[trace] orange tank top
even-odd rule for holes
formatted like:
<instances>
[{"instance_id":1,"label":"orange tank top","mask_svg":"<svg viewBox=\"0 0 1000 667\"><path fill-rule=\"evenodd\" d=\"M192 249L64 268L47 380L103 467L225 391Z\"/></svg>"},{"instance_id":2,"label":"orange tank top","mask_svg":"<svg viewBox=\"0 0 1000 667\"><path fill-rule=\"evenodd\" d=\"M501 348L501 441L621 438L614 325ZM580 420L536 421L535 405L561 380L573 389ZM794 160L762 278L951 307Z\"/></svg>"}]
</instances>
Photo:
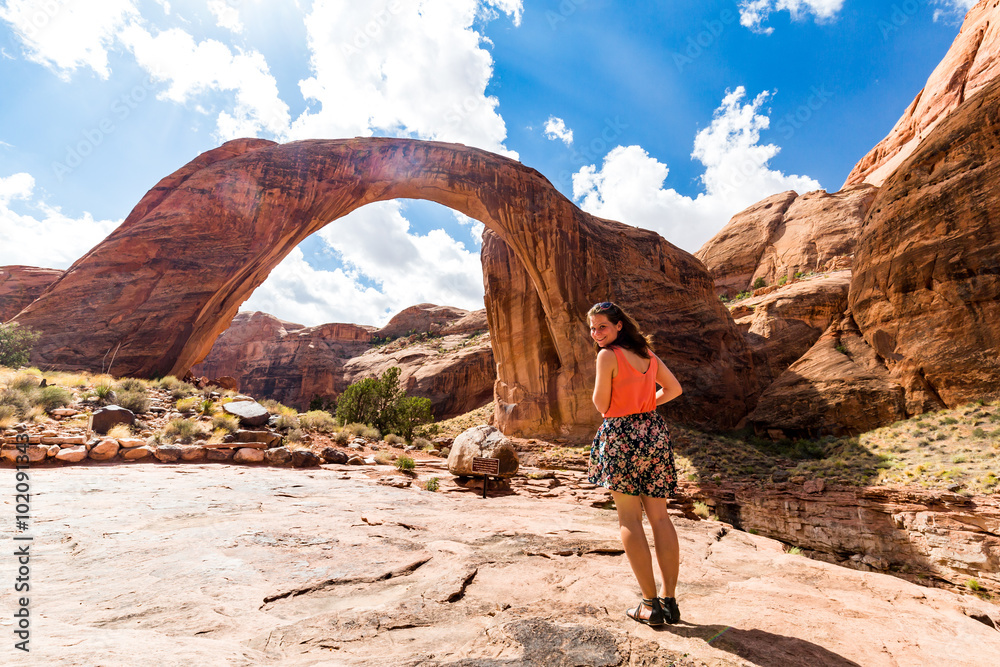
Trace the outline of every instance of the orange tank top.
<instances>
[{"instance_id":1,"label":"orange tank top","mask_svg":"<svg viewBox=\"0 0 1000 667\"><path fill-rule=\"evenodd\" d=\"M644 374L637 371L629 362L619 347L612 346L618 365L618 373L612 379L611 401L608 411L602 415L606 418L624 416L652 411L656 409L656 358L651 356L649 367Z\"/></svg>"}]
</instances>

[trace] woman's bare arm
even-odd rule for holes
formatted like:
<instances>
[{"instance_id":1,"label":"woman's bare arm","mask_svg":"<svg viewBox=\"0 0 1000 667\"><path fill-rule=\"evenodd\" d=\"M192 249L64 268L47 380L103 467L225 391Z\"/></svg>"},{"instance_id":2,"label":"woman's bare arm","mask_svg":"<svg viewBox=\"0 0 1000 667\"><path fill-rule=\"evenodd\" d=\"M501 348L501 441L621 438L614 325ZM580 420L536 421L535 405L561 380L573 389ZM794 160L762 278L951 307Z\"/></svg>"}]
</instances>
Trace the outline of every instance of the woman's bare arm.
<instances>
[{"instance_id":1,"label":"woman's bare arm","mask_svg":"<svg viewBox=\"0 0 1000 667\"><path fill-rule=\"evenodd\" d=\"M656 381L661 387L656 394L656 404L659 405L668 402L681 395L682 391L681 385L676 378L663 362L659 358L654 356L657 362L657 368Z\"/></svg>"},{"instance_id":2,"label":"woman's bare arm","mask_svg":"<svg viewBox=\"0 0 1000 667\"><path fill-rule=\"evenodd\" d=\"M617 360L614 352L609 349L602 349L597 355L597 368L595 386L592 399L595 406L602 415L609 410L611 399L611 381L617 370Z\"/></svg>"}]
</instances>

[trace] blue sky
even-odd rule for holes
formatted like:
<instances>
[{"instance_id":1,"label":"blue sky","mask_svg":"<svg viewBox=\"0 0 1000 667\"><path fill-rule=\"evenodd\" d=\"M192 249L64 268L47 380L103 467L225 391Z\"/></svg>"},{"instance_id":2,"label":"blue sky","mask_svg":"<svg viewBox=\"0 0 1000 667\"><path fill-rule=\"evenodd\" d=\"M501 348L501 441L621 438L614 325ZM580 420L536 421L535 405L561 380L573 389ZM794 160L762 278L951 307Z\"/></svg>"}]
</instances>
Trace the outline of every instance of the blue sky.
<instances>
[{"instance_id":1,"label":"blue sky","mask_svg":"<svg viewBox=\"0 0 1000 667\"><path fill-rule=\"evenodd\" d=\"M267 2L263 0L8 0L0 6L0 77L5 97L0 109L0 263L66 268L118 225L152 185L199 154L235 137L256 136L280 141L361 136L399 136L459 142L506 154L536 168L586 211L655 231L693 253L736 213L757 200L786 189L838 191L854 164L891 129L949 47L972 0L779 0L620 2L609 0L403 0ZM379 325L404 307L422 302L481 309L480 224L434 204L399 200L366 207L324 228L292 252L243 306L309 325L337 321Z\"/></svg>"}]
</instances>

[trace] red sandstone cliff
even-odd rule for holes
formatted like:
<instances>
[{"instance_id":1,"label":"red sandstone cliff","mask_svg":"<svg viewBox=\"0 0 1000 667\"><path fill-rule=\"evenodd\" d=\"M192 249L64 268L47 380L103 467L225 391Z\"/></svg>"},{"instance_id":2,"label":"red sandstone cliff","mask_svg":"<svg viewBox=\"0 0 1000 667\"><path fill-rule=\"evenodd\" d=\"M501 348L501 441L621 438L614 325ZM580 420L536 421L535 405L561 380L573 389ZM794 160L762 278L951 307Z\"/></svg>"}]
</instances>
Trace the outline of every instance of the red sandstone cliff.
<instances>
[{"instance_id":1,"label":"red sandstone cliff","mask_svg":"<svg viewBox=\"0 0 1000 667\"><path fill-rule=\"evenodd\" d=\"M62 276L64 272L60 270L16 265L0 267L0 322L4 322L14 317L18 313L41 295L48 287Z\"/></svg>"}]
</instances>

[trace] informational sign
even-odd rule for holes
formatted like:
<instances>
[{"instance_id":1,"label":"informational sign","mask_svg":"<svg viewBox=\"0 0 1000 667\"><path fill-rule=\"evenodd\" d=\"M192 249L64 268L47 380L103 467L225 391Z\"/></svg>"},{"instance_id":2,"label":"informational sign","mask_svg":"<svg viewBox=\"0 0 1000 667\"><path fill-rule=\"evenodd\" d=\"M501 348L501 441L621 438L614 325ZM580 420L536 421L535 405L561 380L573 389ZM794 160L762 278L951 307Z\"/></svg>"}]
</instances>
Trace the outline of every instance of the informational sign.
<instances>
[{"instance_id":1,"label":"informational sign","mask_svg":"<svg viewBox=\"0 0 1000 667\"><path fill-rule=\"evenodd\" d=\"M496 458L492 458L474 457L472 461L472 469L473 473L486 475L499 476L499 471L500 459Z\"/></svg>"}]
</instances>

